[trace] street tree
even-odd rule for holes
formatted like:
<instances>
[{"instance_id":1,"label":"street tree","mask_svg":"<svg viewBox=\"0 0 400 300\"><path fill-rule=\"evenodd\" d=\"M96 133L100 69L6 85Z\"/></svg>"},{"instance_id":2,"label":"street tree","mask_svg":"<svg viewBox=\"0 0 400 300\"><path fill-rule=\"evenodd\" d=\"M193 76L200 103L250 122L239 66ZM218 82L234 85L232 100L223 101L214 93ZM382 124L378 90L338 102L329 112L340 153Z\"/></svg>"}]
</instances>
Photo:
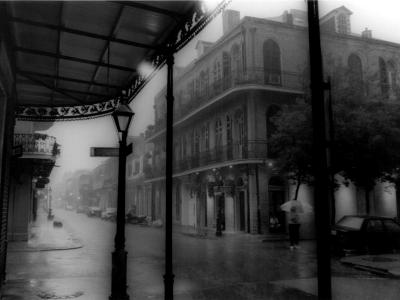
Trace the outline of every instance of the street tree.
<instances>
[{"instance_id":1,"label":"street tree","mask_svg":"<svg viewBox=\"0 0 400 300\"><path fill-rule=\"evenodd\" d=\"M277 158L281 170L287 174L289 180L293 181L296 185L294 200L297 200L300 184L310 184L312 180L311 162L312 160L312 138L311 115L311 109L309 105L305 103L297 103L299 104L283 106L276 116L271 119L274 125L274 132L271 136L268 142L270 147L272 156Z\"/></svg>"}]
</instances>

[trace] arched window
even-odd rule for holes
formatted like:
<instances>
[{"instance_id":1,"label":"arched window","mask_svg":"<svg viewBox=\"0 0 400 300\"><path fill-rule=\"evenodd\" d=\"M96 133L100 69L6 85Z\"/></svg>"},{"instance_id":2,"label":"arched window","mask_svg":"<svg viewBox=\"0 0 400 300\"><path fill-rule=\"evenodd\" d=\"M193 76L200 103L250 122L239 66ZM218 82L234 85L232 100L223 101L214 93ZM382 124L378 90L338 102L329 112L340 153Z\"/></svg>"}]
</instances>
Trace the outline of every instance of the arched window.
<instances>
[{"instance_id":1,"label":"arched window","mask_svg":"<svg viewBox=\"0 0 400 300\"><path fill-rule=\"evenodd\" d=\"M388 94L389 89L388 76L386 65L385 61L380 57L379 60L379 65L380 83L381 87L382 95L386 97Z\"/></svg>"},{"instance_id":2,"label":"arched window","mask_svg":"<svg viewBox=\"0 0 400 300\"><path fill-rule=\"evenodd\" d=\"M353 54L351 54L348 59L349 77L349 83L352 89L356 91L361 94L363 93L363 84L362 65L361 60L357 55Z\"/></svg>"},{"instance_id":3,"label":"arched window","mask_svg":"<svg viewBox=\"0 0 400 300\"><path fill-rule=\"evenodd\" d=\"M338 33L345 34L349 33L348 32L347 27L347 19L345 15L344 14L340 14L337 19L338 21Z\"/></svg>"},{"instance_id":4,"label":"arched window","mask_svg":"<svg viewBox=\"0 0 400 300\"><path fill-rule=\"evenodd\" d=\"M232 68L233 82L235 83L239 81L243 70L242 69L242 64L240 52L240 48L238 44L234 44L232 47L231 51L232 63Z\"/></svg>"},{"instance_id":5,"label":"arched window","mask_svg":"<svg viewBox=\"0 0 400 300\"><path fill-rule=\"evenodd\" d=\"M223 79L223 89L229 88L231 85L231 59L229 53L225 52L223 52L223 67L222 71Z\"/></svg>"},{"instance_id":6,"label":"arched window","mask_svg":"<svg viewBox=\"0 0 400 300\"><path fill-rule=\"evenodd\" d=\"M273 153L275 152L271 149L270 139L277 129L275 123L274 125L273 119L280 111L281 110L279 106L275 105L271 105L268 109L266 115L267 138L267 150L268 156L269 158L273 158L277 156L277 153Z\"/></svg>"},{"instance_id":7,"label":"arched window","mask_svg":"<svg viewBox=\"0 0 400 300\"><path fill-rule=\"evenodd\" d=\"M271 40L264 41L263 48L264 70L264 80L265 84L281 85L281 56L280 49L277 43Z\"/></svg>"}]
</instances>

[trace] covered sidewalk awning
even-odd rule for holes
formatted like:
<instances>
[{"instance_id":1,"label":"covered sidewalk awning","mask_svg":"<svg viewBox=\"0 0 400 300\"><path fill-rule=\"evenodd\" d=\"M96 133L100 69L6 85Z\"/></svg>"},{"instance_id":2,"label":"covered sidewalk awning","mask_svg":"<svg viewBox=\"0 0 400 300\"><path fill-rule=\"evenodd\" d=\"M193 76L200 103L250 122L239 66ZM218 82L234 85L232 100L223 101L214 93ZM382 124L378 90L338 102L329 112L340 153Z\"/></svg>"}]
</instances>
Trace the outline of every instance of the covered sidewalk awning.
<instances>
[{"instance_id":1,"label":"covered sidewalk awning","mask_svg":"<svg viewBox=\"0 0 400 300\"><path fill-rule=\"evenodd\" d=\"M131 101L153 75L145 77L138 72L142 63L148 62L155 71L164 65L168 48L175 52L185 45L228 4L224 0L212 11L207 11L201 1L126 1L94 2L14 1L4 3L8 20L8 25L14 51L17 111L16 117L23 120L50 121L61 119L82 119L109 114L113 111L123 96Z\"/></svg>"}]
</instances>

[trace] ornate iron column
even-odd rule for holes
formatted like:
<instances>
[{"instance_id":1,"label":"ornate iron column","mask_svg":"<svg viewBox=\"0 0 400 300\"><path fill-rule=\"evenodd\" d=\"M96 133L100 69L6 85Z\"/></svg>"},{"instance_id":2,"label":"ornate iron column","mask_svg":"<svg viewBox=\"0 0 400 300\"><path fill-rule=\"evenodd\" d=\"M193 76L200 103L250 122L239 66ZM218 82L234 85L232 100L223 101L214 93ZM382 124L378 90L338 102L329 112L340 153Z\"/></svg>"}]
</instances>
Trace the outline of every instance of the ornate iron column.
<instances>
[{"instance_id":1,"label":"ornate iron column","mask_svg":"<svg viewBox=\"0 0 400 300\"><path fill-rule=\"evenodd\" d=\"M330 251L330 219L329 206L330 186L328 160L328 152L326 115L326 111L324 96L324 91L323 70L321 48L318 6L318 0L308 0L309 47L310 57L311 90L312 98L312 115L313 137L314 142L313 149L314 157L313 166L315 179L314 192L316 233L317 237L317 257L318 279L318 299L331 299L331 274Z\"/></svg>"},{"instance_id":2,"label":"ornate iron column","mask_svg":"<svg viewBox=\"0 0 400 300\"><path fill-rule=\"evenodd\" d=\"M119 142L119 157L118 180L117 216L117 228L115 238L115 249L112 255L112 283L110 300L129 300L129 296L127 293L127 251L125 251L125 184L126 162L127 136L127 132L123 132L121 140Z\"/></svg>"},{"instance_id":3,"label":"ornate iron column","mask_svg":"<svg viewBox=\"0 0 400 300\"><path fill-rule=\"evenodd\" d=\"M166 194L165 227L165 266L164 283L165 293L164 291L165 300L173 300L173 290L174 278L172 262L172 197L173 192L172 187L173 183L172 176L173 171L172 167L173 155L173 109L174 105L173 86L173 79L174 51L170 46L167 51L166 64L167 62L167 92L166 97L167 105L166 128Z\"/></svg>"},{"instance_id":4,"label":"ornate iron column","mask_svg":"<svg viewBox=\"0 0 400 300\"><path fill-rule=\"evenodd\" d=\"M118 131L119 141L119 151L118 155L119 159L118 176L118 188L117 211L117 228L115 238L115 249L112 255L112 286L110 300L130 300L127 291L127 253L125 250L125 210L126 160L126 156L132 153L132 143L127 147L127 137L130 124L134 115L133 111L125 101L121 100L119 105L112 115Z\"/></svg>"}]
</instances>

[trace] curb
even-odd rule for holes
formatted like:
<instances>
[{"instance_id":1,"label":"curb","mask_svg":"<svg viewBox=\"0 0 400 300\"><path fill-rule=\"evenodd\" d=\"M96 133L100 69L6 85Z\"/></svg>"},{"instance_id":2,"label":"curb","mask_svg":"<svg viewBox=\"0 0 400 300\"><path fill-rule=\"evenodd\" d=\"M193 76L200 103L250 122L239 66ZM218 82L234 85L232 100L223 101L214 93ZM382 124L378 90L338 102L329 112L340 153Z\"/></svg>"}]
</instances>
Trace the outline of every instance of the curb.
<instances>
[{"instance_id":1,"label":"curb","mask_svg":"<svg viewBox=\"0 0 400 300\"><path fill-rule=\"evenodd\" d=\"M342 264L350 266L355 268L356 269L369 272L375 274L393 278L400 278L400 276L392 273L388 270L383 268L369 266L361 265L356 263L348 262L341 262Z\"/></svg>"},{"instance_id":2,"label":"curb","mask_svg":"<svg viewBox=\"0 0 400 300\"><path fill-rule=\"evenodd\" d=\"M83 248L83 245L81 244L79 245L72 246L58 247L52 247L36 248L18 249L9 249L10 252L32 252L51 251L56 251L69 250L73 250Z\"/></svg>"}]
</instances>

